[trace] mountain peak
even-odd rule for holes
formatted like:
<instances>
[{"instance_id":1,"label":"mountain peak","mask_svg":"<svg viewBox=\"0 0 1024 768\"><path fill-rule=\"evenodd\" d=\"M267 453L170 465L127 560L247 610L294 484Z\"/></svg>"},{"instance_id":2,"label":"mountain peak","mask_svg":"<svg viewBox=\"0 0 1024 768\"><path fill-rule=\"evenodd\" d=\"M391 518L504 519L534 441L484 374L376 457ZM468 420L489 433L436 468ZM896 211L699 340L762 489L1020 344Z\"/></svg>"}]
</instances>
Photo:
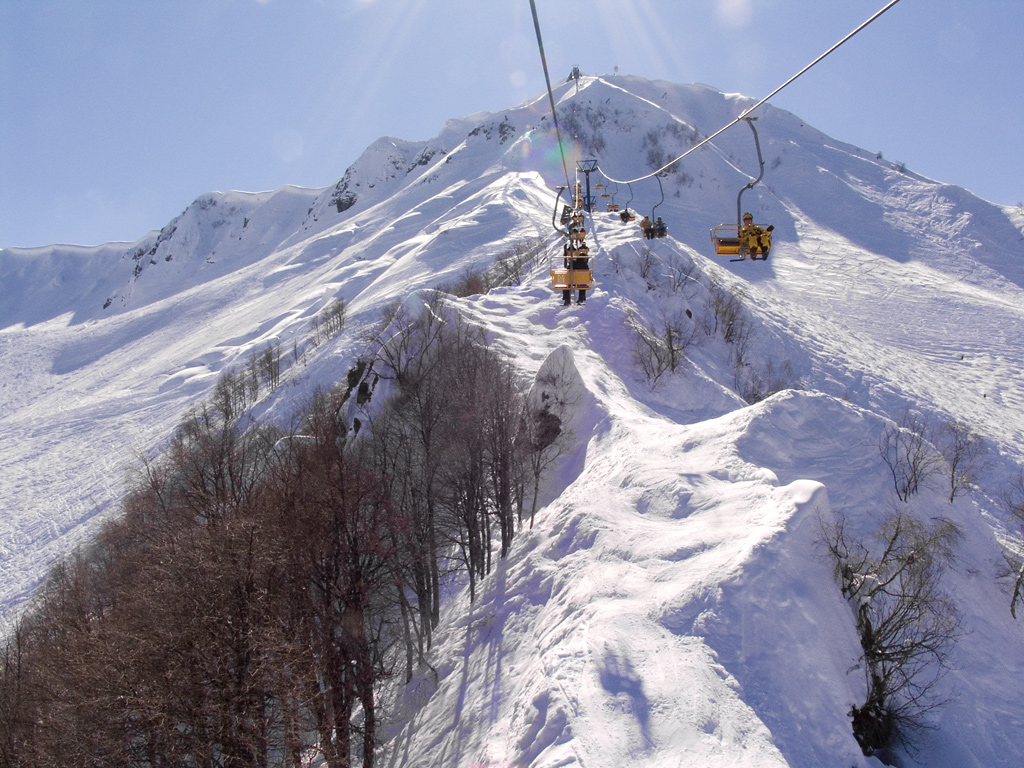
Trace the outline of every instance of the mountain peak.
<instances>
[{"instance_id":1,"label":"mountain peak","mask_svg":"<svg viewBox=\"0 0 1024 768\"><path fill-rule=\"evenodd\" d=\"M476 329L514 365L567 441L537 493L536 519L518 529L513 548L480 583L475 601L455 576L429 661L408 686L392 683L383 764L657 766L682 759L709 765L878 765L855 742L849 712L864 702L865 682L854 608L843 595L821 543L823 529L840 520L867 542L893 507L952 521L963 533L960 564L941 577L969 632L960 639L945 686L957 692L919 739L920 758L929 766L1020 764L1020 692L1005 682L1024 664L1024 647L999 579L1005 541L1020 533L1000 499L1024 463L1024 352L1024 244L1015 214L822 134L792 114L766 105L757 112L764 177L742 194L742 206L775 231L770 259L734 263L714 255L708 230L736 218L737 195L760 174L752 130L739 124L654 178L651 173L691 149L753 104L738 94L633 77L586 76L557 85L558 137L547 98L451 121L427 142L379 138L328 188L203 194L169 224L132 244L0 250L0 340L6 364L0 374L4 520L0 524L0 609L16 616L55 558L88 540L117 510L127 472L164 445L184 414L209 399L223 376L245 372L268 350L281 360L281 383L259 392L251 418L285 425L303 404L367 366L368 338L387 316L434 312L428 297L450 290L445 310ZM978 437L984 457L970 490L950 502L944 474L935 474L909 505L899 500L879 439L910 412L928 425L931 450L940 451L942 428L961 421ZM598 204L584 224L597 284L584 305L563 306L547 271L564 261L557 187L566 183L562 151L573 182L577 159L597 160L590 182ZM665 218L669 236L650 240L607 205ZM324 312L344 302L346 327L328 339L319 329ZM480 285L510 262L501 283L478 295L452 286Z\"/></svg>"}]
</instances>

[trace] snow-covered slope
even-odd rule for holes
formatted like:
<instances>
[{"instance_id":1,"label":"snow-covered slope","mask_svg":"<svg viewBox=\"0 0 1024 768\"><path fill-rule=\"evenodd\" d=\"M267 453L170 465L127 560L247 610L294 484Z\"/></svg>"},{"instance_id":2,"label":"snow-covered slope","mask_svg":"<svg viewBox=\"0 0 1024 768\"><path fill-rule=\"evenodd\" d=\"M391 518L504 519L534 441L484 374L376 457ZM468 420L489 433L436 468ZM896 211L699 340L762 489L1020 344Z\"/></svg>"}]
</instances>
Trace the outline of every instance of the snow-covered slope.
<instances>
[{"instance_id":1,"label":"snow-covered slope","mask_svg":"<svg viewBox=\"0 0 1024 768\"><path fill-rule=\"evenodd\" d=\"M452 595L434 651L434 668L397 696L383 759L388 765L867 765L850 733L847 711L864 696L852 615L834 583L818 539L821 523L841 514L866 533L889 507L892 482L876 448L882 424L912 407L930 421L961 417L985 438L989 464L977 491L949 505L938 487L914 500L920 515L951 518L965 533L958 567L946 577L971 632L960 640L947 686L958 696L937 713L938 730L924 735L919 760L933 766L1019 766L1024 696L1013 682L1024 667L1024 643L997 578L1005 515L996 498L1024 461L1024 242L1022 217L821 134L791 114L765 106L757 124L766 163L764 182L745 194L743 206L776 229L769 261L730 263L712 257L707 229L735 217L737 191L757 173L752 135L740 124L685 159L668 177L657 213L669 223L669 238L647 242L614 214L594 213L587 232L600 286L584 307L562 308L541 265L521 284L455 303L529 375L556 365L575 391L577 448L547 485L545 506L471 606L465 594ZM219 375L273 343L285 351L285 384L257 407L258 417L285 419L315 388L340 380L361 350L360 332L387 304L425 286L448 283L526 238L544 237L554 254L553 187L565 179L545 97L509 110L453 121L428 143L380 139L329 189L204 195L169 225L131 244L0 251L0 472L0 609L11 618L56 557L88 538L99 520L115 511L127 472L167 437L187 407L209 395ZM612 178L645 174L737 116L752 101L706 88L628 78L588 78L558 87L559 125ZM651 325L687 310L698 332L685 364L652 387L632 363L628 313ZM696 325L713 323L710 291L715 283L744 294L752 332L739 375L729 345ZM769 363L803 385L749 407L735 390L746 372L766 371ZM349 327L339 338L314 350L306 345L311 317L339 296L350 305ZM616 201L648 214L661 197L656 181L607 186Z\"/></svg>"}]
</instances>

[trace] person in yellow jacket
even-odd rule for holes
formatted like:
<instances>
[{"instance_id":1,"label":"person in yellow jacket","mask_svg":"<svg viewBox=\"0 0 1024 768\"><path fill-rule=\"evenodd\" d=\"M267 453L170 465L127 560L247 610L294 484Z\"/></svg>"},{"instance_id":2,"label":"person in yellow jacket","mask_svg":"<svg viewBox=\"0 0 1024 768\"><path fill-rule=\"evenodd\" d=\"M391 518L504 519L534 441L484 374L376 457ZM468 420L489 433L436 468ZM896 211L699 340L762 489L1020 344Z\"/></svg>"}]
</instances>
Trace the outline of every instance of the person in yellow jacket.
<instances>
[{"instance_id":1,"label":"person in yellow jacket","mask_svg":"<svg viewBox=\"0 0 1024 768\"><path fill-rule=\"evenodd\" d=\"M740 240L753 260L757 259L758 252L760 252L762 260L766 260L771 246L771 239L774 226L770 225L764 229L754 224L752 214L748 212L743 214L743 225L740 231Z\"/></svg>"},{"instance_id":2,"label":"person in yellow jacket","mask_svg":"<svg viewBox=\"0 0 1024 768\"><path fill-rule=\"evenodd\" d=\"M654 225L646 215L644 215L640 223L640 227L642 231L644 238L651 239L654 237Z\"/></svg>"}]
</instances>

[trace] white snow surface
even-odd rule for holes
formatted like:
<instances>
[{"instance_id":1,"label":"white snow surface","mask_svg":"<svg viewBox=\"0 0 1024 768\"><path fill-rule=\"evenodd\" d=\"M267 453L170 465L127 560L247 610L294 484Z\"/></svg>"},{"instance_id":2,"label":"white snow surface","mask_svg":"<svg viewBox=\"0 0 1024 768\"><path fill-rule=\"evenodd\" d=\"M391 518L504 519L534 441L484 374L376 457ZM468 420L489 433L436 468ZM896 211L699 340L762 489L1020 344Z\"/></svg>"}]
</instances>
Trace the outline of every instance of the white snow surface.
<instances>
[{"instance_id":1,"label":"white snow surface","mask_svg":"<svg viewBox=\"0 0 1024 768\"><path fill-rule=\"evenodd\" d=\"M759 221L775 223L775 244L769 261L731 263L712 254L707 230L736 216L736 194L758 171L751 133L742 123L681 162L655 212L669 223L669 238L647 242L613 213L594 213L586 226L599 286L582 306L562 308L541 264L520 284L453 303L467 319L482 326L527 377L557 370L573 396L566 412L578 445L545 483L543 505L470 604L468 591L452 588L427 668L409 686L390 690L381 765L459 767L872 766L852 738L848 712L865 694L853 613L834 583L820 540L821 525L843 514L855 533L869 533L893 504L892 480L876 446L885 422L912 408L930 423L961 417L984 438L987 464L977 488L949 504L939 479L911 502L920 518L951 518L964 534L957 564L944 578L969 630L959 641L943 689L951 698L901 763L941 767L1024 765L1024 627L1010 617L1000 544L1013 532L999 496L1024 461L1024 217L818 133L794 115L765 106L757 124L766 163L764 180L742 198ZM209 396L218 377L270 343L280 343L289 363L283 385L254 409L255 418L286 421L316 388L338 383L365 348L361 333L387 304L484 266L523 238L543 237L550 255L561 250L551 225L556 185L565 181L544 97L503 112L452 121L428 143L380 139L329 189L203 195L172 223L132 244L0 250L0 618L10 624L55 559L83 543L112 514L142 458L159 449L189 407ZM652 147L671 157L741 113L753 101L707 88L617 76L558 86L560 124L610 177L631 178L648 172ZM708 293L713 280L743 294L753 327L748 366L787 365L801 385L749 406L737 395L729 345L699 331L685 363L652 387L633 364L626 312L651 325L690 309L696 324L713 325ZM312 316L337 297L349 303L349 323L343 335L316 349L304 348ZM607 187L642 214L660 201L656 181ZM678 285L671 268L692 261L698 269ZM656 268L641 274L647 248Z\"/></svg>"}]
</instances>

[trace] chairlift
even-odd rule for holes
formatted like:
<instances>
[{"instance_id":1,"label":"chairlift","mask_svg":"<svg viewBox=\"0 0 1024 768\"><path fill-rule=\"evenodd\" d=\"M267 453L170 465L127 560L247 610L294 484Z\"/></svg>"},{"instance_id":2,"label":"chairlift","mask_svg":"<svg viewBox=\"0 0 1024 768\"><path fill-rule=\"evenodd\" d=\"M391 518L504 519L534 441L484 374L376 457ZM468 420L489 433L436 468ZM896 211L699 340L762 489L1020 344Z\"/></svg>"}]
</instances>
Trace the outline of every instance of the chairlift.
<instances>
[{"instance_id":1,"label":"chairlift","mask_svg":"<svg viewBox=\"0 0 1024 768\"><path fill-rule=\"evenodd\" d=\"M758 117L743 117L753 132L759 164L759 174L756 179L746 184L740 191L737 198L737 209L736 224L721 224L711 229L710 236L717 256L739 256L732 261L746 260L748 255L756 260L756 252L751 254L750 237L742 237L744 230L742 219L742 196L745 191L754 187L764 176L764 162L756 129L753 123ZM771 247L772 226L765 228L752 224L756 232L755 245L759 245L762 253L762 259L766 260Z\"/></svg>"},{"instance_id":2,"label":"chairlift","mask_svg":"<svg viewBox=\"0 0 1024 768\"><path fill-rule=\"evenodd\" d=\"M576 304L585 304L587 291L595 285L588 247L585 241L586 233L584 221L584 211L581 186L577 181L575 185L573 207L569 220L568 232L563 232L569 239L563 244L563 254L551 257L549 275L552 280L552 289L561 292L564 306L571 305L573 291L577 293Z\"/></svg>"},{"instance_id":3,"label":"chairlift","mask_svg":"<svg viewBox=\"0 0 1024 768\"><path fill-rule=\"evenodd\" d=\"M667 225L661 218L655 216L655 211L664 201L664 195L663 186L661 180L662 173L658 173L654 175L658 181L661 198L658 203L653 206L649 223L649 228L645 229L645 237L649 238L661 238L667 236Z\"/></svg>"},{"instance_id":4,"label":"chairlift","mask_svg":"<svg viewBox=\"0 0 1024 768\"><path fill-rule=\"evenodd\" d=\"M609 194L603 194L602 197L611 197L611 202L607 203L606 212L619 212L619 204L615 203L615 198L618 193L618 184L613 182L614 186L614 191Z\"/></svg>"},{"instance_id":5,"label":"chairlift","mask_svg":"<svg viewBox=\"0 0 1024 768\"><path fill-rule=\"evenodd\" d=\"M630 197L623 208L620 212L620 219L623 224L635 221L636 217L635 212L630 209L629 206L633 199L633 194L631 184L627 182L627 186L630 192Z\"/></svg>"}]
</instances>

